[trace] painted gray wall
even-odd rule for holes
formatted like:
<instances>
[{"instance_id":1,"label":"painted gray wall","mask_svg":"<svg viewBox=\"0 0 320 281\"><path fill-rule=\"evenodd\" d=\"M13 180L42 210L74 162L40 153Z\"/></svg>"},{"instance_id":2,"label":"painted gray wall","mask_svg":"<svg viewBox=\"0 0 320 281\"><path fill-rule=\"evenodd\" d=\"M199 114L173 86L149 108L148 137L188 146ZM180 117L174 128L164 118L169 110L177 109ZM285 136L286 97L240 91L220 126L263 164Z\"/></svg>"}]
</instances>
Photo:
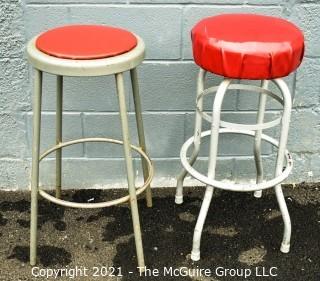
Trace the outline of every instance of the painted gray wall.
<instances>
[{"instance_id":1,"label":"painted gray wall","mask_svg":"<svg viewBox=\"0 0 320 281\"><path fill-rule=\"evenodd\" d=\"M7 0L0 2L0 148L0 188L27 188L30 169L30 156L32 120L31 103L32 76L25 58L25 44L32 36L55 26L78 23L95 23L119 26L129 29L138 34L145 40L147 48L147 59L139 69L141 92L147 143L156 168L155 186L172 185L180 168L179 153L181 145L193 132L197 67L192 62L189 33L192 26L202 17L223 13L251 12L284 17L296 23L304 30L306 39L306 56L299 70L286 79L295 95L295 101L288 147L294 153L294 171L288 182L320 181L320 2L316 0L228 0L224 1L212 0L63 0ZM64 139L88 136L104 136L120 138L118 108L113 76L87 79L65 78L64 115ZM64 185L72 187L101 186L120 186L125 180L121 148L98 144L87 144L67 148L64 153ZM244 180L255 175L254 163L252 159L252 139L230 137L222 137L218 170L219 178ZM230 93L224 103L224 118L228 120L240 120L244 122L254 122L257 100L255 95ZM42 149L54 144L54 112L55 106L54 77L46 74L43 105ZM42 182L51 186L54 181L54 159L49 159L42 164ZM274 163L272 159L276 151L266 144L263 149L267 175L272 175ZM128 102L133 139L136 139L131 93L127 82ZM274 118L278 113L274 104L269 102L267 118ZM205 171L206 163L205 158L200 158L198 165L199 169ZM221 79L213 76L207 84L215 84ZM207 110L212 106L209 97L206 103ZM137 157L134 164L138 170L140 163ZM202 156L206 155L207 147L204 143ZM277 130L269 130L270 134L277 135Z\"/></svg>"}]
</instances>

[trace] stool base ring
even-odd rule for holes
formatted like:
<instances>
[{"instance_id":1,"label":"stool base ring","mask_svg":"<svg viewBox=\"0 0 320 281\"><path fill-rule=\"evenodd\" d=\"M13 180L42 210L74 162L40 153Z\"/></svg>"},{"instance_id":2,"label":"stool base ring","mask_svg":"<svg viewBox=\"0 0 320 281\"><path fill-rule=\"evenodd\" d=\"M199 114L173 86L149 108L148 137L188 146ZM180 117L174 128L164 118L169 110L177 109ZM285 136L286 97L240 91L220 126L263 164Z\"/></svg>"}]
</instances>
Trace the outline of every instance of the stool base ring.
<instances>
[{"instance_id":1,"label":"stool base ring","mask_svg":"<svg viewBox=\"0 0 320 281\"><path fill-rule=\"evenodd\" d=\"M293 166L293 161L290 153L286 149L285 154L287 163L286 167L280 175L270 180L255 184L251 183L243 184L236 184L223 182L212 179L202 174L193 168L188 162L186 153L190 145L192 145L195 137L191 137L182 146L180 154L181 162L186 171L195 178L205 184L211 186L221 189L233 191L244 192L249 192L267 189L279 184L287 178L291 171ZM220 128L218 133L227 133L248 135L254 137L255 133L254 131ZM279 143L278 141L262 133L261 138L266 141L277 147L278 147ZM211 130L201 132L201 138L211 135Z\"/></svg>"},{"instance_id":2,"label":"stool base ring","mask_svg":"<svg viewBox=\"0 0 320 281\"><path fill-rule=\"evenodd\" d=\"M43 190L39 189L39 194L44 198L51 202L62 206L76 208L99 208L108 207L120 204L129 201L130 197L129 195L113 200L104 202L94 203L80 203L67 201L59 199L49 194ZM123 145L123 141L107 138L83 138L61 143L52 147L44 152L39 158L39 162L43 160L47 156L51 153L57 150L70 145L88 142L105 142ZM131 144L131 148L137 152L147 161L148 171L148 177L142 186L136 189L136 195L141 194L147 187L151 182L154 174L154 170L150 159L146 153L139 147L132 145Z\"/></svg>"}]
</instances>

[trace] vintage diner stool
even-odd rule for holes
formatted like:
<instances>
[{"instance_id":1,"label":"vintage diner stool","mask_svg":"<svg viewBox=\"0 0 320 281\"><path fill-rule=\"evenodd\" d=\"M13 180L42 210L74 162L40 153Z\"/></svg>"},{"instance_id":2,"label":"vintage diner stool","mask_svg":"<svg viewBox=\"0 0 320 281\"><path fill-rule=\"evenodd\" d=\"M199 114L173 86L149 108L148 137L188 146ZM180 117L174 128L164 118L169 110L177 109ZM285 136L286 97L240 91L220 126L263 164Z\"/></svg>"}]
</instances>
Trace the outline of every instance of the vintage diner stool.
<instances>
[{"instance_id":1,"label":"vintage diner stool","mask_svg":"<svg viewBox=\"0 0 320 281\"><path fill-rule=\"evenodd\" d=\"M194 136L187 140L181 148L181 161L184 168L178 177L175 201L180 205L183 201L183 182L187 172L206 185L206 190L194 232L191 258L195 261L200 260L200 243L203 227L212 197L214 187L221 189L242 192L254 191L256 197L260 197L263 189L274 187L284 223L284 233L280 250L284 253L290 252L291 222L280 182L287 178L292 168L292 158L286 148L292 103L292 98L286 84L281 78L287 76L299 66L302 60L304 52L304 38L302 32L293 24L283 19L267 16L248 14L224 14L203 19L193 27L191 34L194 60L200 68L198 77ZM255 183L242 184L238 183L229 183L215 179L219 134L242 134L254 137L254 155L257 175ZM256 124L239 124L227 122L220 119L222 102L228 90L242 90L259 93L259 105ZM261 139L278 148L274 177L270 180L264 181L261 153ZM210 146L207 175L203 175L193 167L200 148L201 138L210 136ZM282 117L269 122L264 122L264 116L267 96L275 100L283 106ZM207 71L225 77L218 87L204 88L204 82ZM207 95L216 92L211 115L203 111L203 98ZM279 141L262 133L264 129L273 127L281 123L281 131ZM242 79L261 80L261 87L241 84L236 81ZM269 80L273 82L281 92L280 97L268 89ZM202 132L202 118L211 122L211 130ZM193 148L192 155L187 159L187 150L192 144Z\"/></svg>"},{"instance_id":2,"label":"vintage diner stool","mask_svg":"<svg viewBox=\"0 0 320 281\"><path fill-rule=\"evenodd\" d=\"M33 122L32 165L31 186L31 221L30 244L30 264L35 266L37 251L37 227L38 205L38 194L52 202L64 206L78 208L94 208L107 207L126 202L130 202L138 263L139 268L145 266L137 201L137 195L146 190L147 206L152 207L150 184L153 174L153 169L151 161L147 155L146 150L136 67L143 61L145 53L145 45L141 38L128 31L118 28L100 25L71 25L56 28L43 33L31 40L28 44L27 51L29 60L34 69ZM106 142L123 145L126 167L129 195L110 201L95 203L82 203L65 201L61 199L62 147L85 142ZM101 76L103 75L115 75L115 79L119 104L123 140L117 140L106 138L84 138L62 142L62 122L63 76ZM40 138L42 83L42 72L50 73L56 75L56 96L57 100L56 115L56 145L40 154ZM39 162L48 155L56 150L56 197L47 193L39 187ZM139 146L135 146L130 143L123 74L126 71L130 71L139 142ZM144 185L136 189L134 175L132 159L132 149L141 154L144 179Z\"/></svg>"}]
</instances>

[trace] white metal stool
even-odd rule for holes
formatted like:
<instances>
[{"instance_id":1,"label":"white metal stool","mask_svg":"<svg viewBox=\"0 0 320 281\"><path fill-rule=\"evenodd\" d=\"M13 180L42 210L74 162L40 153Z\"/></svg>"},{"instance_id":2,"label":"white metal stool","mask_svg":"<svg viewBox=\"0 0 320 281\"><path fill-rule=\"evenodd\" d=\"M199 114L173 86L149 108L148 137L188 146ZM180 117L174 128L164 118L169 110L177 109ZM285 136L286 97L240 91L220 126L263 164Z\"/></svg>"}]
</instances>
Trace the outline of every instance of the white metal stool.
<instances>
[{"instance_id":1,"label":"white metal stool","mask_svg":"<svg viewBox=\"0 0 320 281\"><path fill-rule=\"evenodd\" d=\"M261 197L262 190L274 187L284 223L284 233L280 250L284 253L288 253L290 248L291 223L289 214L281 187L281 182L287 178L292 168L292 157L286 149L292 103L292 98L286 83L280 78L288 75L298 67L303 57L304 43L302 32L292 24L284 20L272 17L246 14L228 14L207 18L199 22L192 30L193 51L195 62L201 67L199 72L197 88L196 111L194 135L183 144L180 155L182 164L184 168L178 177L175 201L178 205L183 203L183 182L187 173L207 185L203 201L194 232L191 259L195 261L200 260L200 242L203 228L213 194L214 187L225 190L244 192L255 192L255 197ZM257 174L256 183L241 184L219 181L215 179L219 134L241 134L254 137L254 155ZM220 119L222 102L228 90L243 90L260 94L257 123L252 125L226 122ZM274 177L270 180L264 181L261 153L261 143L262 139L278 148L276 167ZM200 149L201 138L210 136L210 145L208 169L207 175L202 174L192 167L196 160ZM264 122L266 100L268 96L278 102L283 108L282 117L269 122ZM204 88L204 82L207 71L220 75L225 78L218 87ZM211 115L203 111L203 97L216 92ZM262 133L263 130L273 127L281 123L281 132L279 141ZM231 79L242 79L261 80L261 87L250 85L239 84ZM273 82L281 92L281 97L267 89L269 81ZM202 132L202 118L211 123L211 130ZM193 152L188 160L187 156L187 150L193 144Z\"/></svg>"},{"instance_id":2,"label":"white metal stool","mask_svg":"<svg viewBox=\"0 0 320 281\"><path fill-rule=\"evenodd\" d=\"M138 263L139 268L145 266L139 218L137 200L137 196L146 190L147 206L152 207L152 199L150 185L154 172L151 161L147 155L142 118L136 67L143 61L145 54L145 45L141 38L125 30L106 26L84 25L74 25L54 29L33 38L28 44L27 51L29 60L34 68L33 126L31 197L31 222L30 245L30 264L35 266L37 253L37 227L38 205L38 194L49 201L63 206L77 208L99 208L112 206L129 201L131 209L136 248ZM123 145L126 166L129 195L111 201L95 203L83 203L71 202L60 199L61 191L62 147L85 142L105 142ZM104 75L115 75L120 112L123 140L117 140L106 138L84 138L62 142L62 118L63 76L101 76ZM42 95L42 72L57 74L56 145L40 154L41 101ZM56 197L51 195L39 188L39 162L47 156L56 150ZM123 72L130 70L139 142L139 146L134 146L130 142L123 76ZM136 189L132 158L132 149L141 154L144 179L144 185Z\"/></svg>"}]
</instances>

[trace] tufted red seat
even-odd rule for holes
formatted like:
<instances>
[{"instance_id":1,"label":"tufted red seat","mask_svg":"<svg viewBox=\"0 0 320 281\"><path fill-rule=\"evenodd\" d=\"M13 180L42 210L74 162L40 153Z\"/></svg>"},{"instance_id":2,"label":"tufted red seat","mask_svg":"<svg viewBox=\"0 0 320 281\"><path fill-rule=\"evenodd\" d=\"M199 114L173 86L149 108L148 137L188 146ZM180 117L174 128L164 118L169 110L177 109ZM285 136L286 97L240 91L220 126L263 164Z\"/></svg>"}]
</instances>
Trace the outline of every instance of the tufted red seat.
<instances>
[{"instance_id":1,"label":"tufted red seat","mask_svg":"<svg viewBox=\"0 0 320 281\"><path fill-rule=\"evenodd\" d=\"M191 31L192 39L194 60L200 67L210 72L230 78L243 79L272 79L286 76L296 69L300 64L302 60L304 52L304 38L302 32L293 24L283 19L274 17L250 14L225 14L202 19Z\"/></svg>"},{"instance_id":2,"label":"tufted red seat","mask_svg":"<svg viewBox=\"0 0 320 281\"><path fill-rule=\"evenodd\" d=\"M36 41L36 47L41 51L49 55L61 58L81 60L98 59L116 56L127 52L133 49L137 44L137 39L131 32L118 28L100 25L70 25L68 26L59 27L48 31L39 36Z\"/></svg>"}]
</instances>

